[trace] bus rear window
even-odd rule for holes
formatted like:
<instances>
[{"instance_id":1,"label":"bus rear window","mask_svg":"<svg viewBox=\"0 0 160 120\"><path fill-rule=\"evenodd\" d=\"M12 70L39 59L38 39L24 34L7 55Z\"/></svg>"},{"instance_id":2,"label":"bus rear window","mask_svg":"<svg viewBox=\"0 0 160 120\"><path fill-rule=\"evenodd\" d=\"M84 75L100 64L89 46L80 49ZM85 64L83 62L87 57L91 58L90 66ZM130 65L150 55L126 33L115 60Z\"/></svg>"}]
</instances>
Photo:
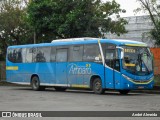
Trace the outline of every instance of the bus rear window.
<instances>
[{"instance_id":1,"label":"bus rear window","mask_svg":"<svg viewBox=\"0 0 160 120\"><path fill-rule=\"evenodd\" d=\"M24 60L25 54L25 49L19 48L14 48L16 49L10 48L12 49L8 49L8 60L14 63L20 63L25 62L25 58Z\"/></svg>"}]
</instances>

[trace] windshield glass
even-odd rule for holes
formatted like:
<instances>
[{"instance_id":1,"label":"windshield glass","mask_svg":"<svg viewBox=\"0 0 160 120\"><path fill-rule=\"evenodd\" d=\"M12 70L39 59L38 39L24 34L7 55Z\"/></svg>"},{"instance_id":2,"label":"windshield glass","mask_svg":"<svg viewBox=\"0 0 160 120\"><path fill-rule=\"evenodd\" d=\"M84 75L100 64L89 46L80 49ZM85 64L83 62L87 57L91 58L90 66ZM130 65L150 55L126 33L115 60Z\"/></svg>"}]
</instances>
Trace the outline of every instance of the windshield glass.
<instances>
[{"instance_id":1,"label":"windshield glass","mask_svg":"<svg viewBox=\"0 0 160 120\"><path fill-rule=\"evenodd\" d=\"M123 68L127 70L128 72L138 75L145 75L151 73L153 70L152 58L149 48L145 47L135 47L126 46L122 47L124 48L124 59L122 60L123 64Z\"/></svg>"}]
</instances>

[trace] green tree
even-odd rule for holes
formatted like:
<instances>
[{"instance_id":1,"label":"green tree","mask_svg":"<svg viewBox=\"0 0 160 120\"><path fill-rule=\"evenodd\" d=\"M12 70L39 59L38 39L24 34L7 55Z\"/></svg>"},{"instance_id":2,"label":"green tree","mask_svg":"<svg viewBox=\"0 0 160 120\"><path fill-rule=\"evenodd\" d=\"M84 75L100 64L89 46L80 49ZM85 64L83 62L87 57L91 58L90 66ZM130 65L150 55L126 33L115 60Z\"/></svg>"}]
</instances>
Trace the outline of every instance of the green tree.
<instances>
[{"instance_id":1,"label":"green tree","mask_svg":"<svg viewBox=\"0 0 160 120\"><path fill-rule=\"evenodd\" d=\"M29 26L25 20L26 16L26 10L25 6L23 2L23 0L1 0L0 3L0 45L1 57L0 59L4 59L5 57L6 51L8 46L11 45L16 45L28 43L32 43L33 42L27 40L30 40L32 32L31 31L29 28Z\"/></svg>"},{"instance_id":2,"label":"green tree","mask_svg":"<svg viewBox=\"0 0 160 120\"><path fill-rule=\"evenodd\" d=\"M154 27L150 32L149 35L154 40L156 40L156 44L155 42L156 45L160 45L160 5L156 3L158 3L158 0L137 0L140 4L141 6L135 10L137 12L142 11L148 14L149 15Z\"/></svg>"},{"instance_id":3,"label":"green tree","mask_svg":"<svg viewBox=\"0 0 160 120\"><path fill-rule=\"evenodd\" d=\"M103 2L100 0L33 0L29 3L28 8L28 20L30 24L34 29L37 35L38 42L42 42L43 38L44 42L49 42L53 39L63 38L84 37L104 37L103 34L104 33L110 32L119 35L126 32L124 25L128 23L122 18L120 18L119 13L121 12L125 12L125 11L121 9L119 4L117 4L114 0L111 2ZM114 20L110 17L114 15L116 19Z\"/></svg>"}]
</instances>

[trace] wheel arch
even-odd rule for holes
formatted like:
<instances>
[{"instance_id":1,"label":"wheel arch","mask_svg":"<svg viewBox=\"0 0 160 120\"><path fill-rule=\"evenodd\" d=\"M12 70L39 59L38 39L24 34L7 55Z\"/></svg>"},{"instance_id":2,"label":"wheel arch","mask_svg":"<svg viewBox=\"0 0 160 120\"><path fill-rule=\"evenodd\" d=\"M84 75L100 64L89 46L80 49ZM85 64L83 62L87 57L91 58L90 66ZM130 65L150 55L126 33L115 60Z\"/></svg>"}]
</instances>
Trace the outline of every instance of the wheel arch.
<instances>
[{"instance_id":1,"label":"wheel arch","mask_svg":"<svg viewBox=\"0 0 160 120\"><path fill-rule=\"evenodd\" d=\"M93 75L92 77L91 75L90 82L90 89L93 89L93 82L96 78L100 78L102 80L100 76L98 75Z\"/></svg>"},{"instance_id":2,"label":"wheel arch","mask_svg":"<svg viewBox=\"0 0 160 120\"><path fill-rule=\"evenodd\" d=\"M36 76L37 77L39 78L38 74L32 74L30 80L30 85L32 81L32 78Z\"/></svg>"}]
</instances>

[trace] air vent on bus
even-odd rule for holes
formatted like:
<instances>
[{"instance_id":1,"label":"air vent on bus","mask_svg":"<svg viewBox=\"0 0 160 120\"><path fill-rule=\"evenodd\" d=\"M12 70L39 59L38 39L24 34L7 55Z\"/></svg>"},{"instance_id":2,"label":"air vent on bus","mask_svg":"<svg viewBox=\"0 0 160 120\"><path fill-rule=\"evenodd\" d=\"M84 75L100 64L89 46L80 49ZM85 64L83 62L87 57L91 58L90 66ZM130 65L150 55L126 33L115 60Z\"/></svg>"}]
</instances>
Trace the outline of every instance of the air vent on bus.
<instances>
[{"instance_id":1,"label":"air vent on bus","mask_svg":"<svg viewBox=\"0 0 160 120\"><path fill-rule=\"evenodd\" d=\"M98 40L99 38L85 37L83 38L73 38L65 39L61 39L53 40L52 43L57 42L63 42L76 41L80 41L93 40Z\"/></svg>"}]
</instances>

